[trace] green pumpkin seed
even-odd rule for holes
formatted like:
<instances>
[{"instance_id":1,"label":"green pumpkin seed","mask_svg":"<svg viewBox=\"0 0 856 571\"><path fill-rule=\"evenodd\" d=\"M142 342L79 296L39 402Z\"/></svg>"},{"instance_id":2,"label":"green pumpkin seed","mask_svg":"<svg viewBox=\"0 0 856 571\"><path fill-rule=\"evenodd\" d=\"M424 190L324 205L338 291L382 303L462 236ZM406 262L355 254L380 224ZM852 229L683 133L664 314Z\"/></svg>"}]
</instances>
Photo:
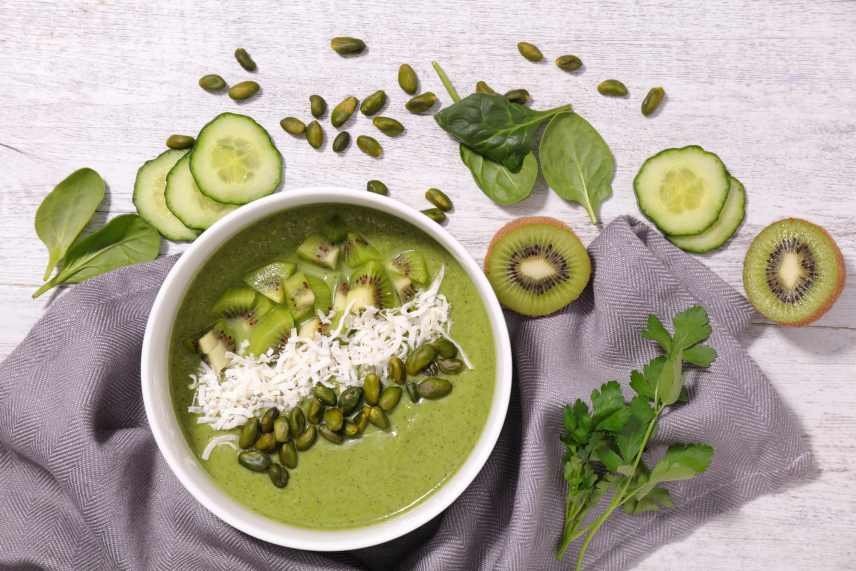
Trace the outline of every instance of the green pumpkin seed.
<instances>
[{"instance_id":1,"label":"green pumpkin seed","mask_svg":"<svg viewBox=\"0 0 856 571\"><path fill-rule=\"evenodd\" d=\"M441 337L430 343L436 350L440 357L446 359L450 359L456 357L458 353L458 347L448 339L444 337Z\"/></svg>"},{"instance_id":2,"label":"green pumpkin seed","mask_svg":"<svg viewBox=\"0 0 856 571\"><path fill-rule=\"evenodd\" d=\"M428 92L412 97L405 105L406 109L412 113L419 114L427 112L436 104L438 100L436 96L433 92Z\"/></svg>"},{"instance_id":3,"label":"green pumpkin seed","mask_svg":"<svg viewBox=\"0 0 856 571\"><path fill-rule=\"evenodd\" d=\"M396 356L392 356L388 364L388 368L389 378L398 384L403 384L406 380L406 372L404 364L401 359Z\"/></svg>"},{"instance_id":4,"label":"green pumpkin seed","mask_svg":"<svg viewBox=\"0 0 856 571\"><path fill-rule=\"evenodd\" d=\"M494 95L499 94L489 86L486 82L482 81L477 81L475 89L477 93L482 93Z\"/></svg>"},{"instance_id":5,"label":"green pumpkin seed","mask_svg":"<svg viewBox=\"0 0 856 571\"><path fill-rule=\"evenodd\" d=\"M310 425L294 439L295 448L299 451L304 451L309 449L315 444L317 437L316 427L314 425Z\"/></svg>"},{"instance_id":6,"label":"green pumpkin seed","mask_svg":"<svg viewBox=\"0 0 856 571\"><path fill-rule=\"evenodd\" d=\"M350 144L351 136L347 131L341 131L334 139L332 145L332 151L339 153L345 151Z\"/></svg>"},{"instance_id":7,"label":"green pumpkin seed","mask_svg":"<svg viewBox=\"0 0 856 571\"><path fill-rule=\"evenodd\" d=\"M289 420L283 415L277 418L274 422L274 428L273 432L276 442L281 443L288 442L290 434Z\"/></svg>"},{"instance_id":8,"label":"green pumpkin seed","mask_svg":"<svg viewBox=\"0 0 856 571\"><path fill-rule=\"evenodd\" d=\"M252 447L256 441L260 433L259 426L259 421L257 417L252 417L244 424L241 430L239 438L239 447L243 449L247 449Z\"/></svg>"},{"instance_id":9,"label":"green pumpkin seed","mask_svg":"<svg viewBox=\"0 0 856 571\"><path fill-rule=\"evenodd\" d=\"M440 190L436 188L429 188L425 194L426 199L442 211L447 212L453 209L453 204L450 198Z\"/></svg>"},{"instance_id":10,"label":"green pumpkin seed","mask_svg":"<svg viewBox=\"0 0 856 571\"><path fill-rule=\"evenodd\" d=\"M312 424L319 424L322 420L324 409L323 403L318 398L311 398L308 404L306 412L307 421Z\"/></svg>"},{"instance_id":11,"label":"green pumpkin seed","mask_svg":"<svg viewBox=\"0 0 856 571\"><path fill-rule=\"evenodd\" d=\"M176 149L178 150L191 148L195 142L195 138L191 136L178 134L171 134L166 141L166 146L171 149Z\"/></svg>"},{"instance_id":12,"label":"green pumpkin seed","mask_svg":"<svg viewBox=\"0 0 856 571\"><path fill-rule=\"evenodd\" d=\"M335 432L324 426L319 427L319 432L321 436L333 444L340 445L344 442L344 438L342 434Z\"/></svg>"},{"instance_id":13,"label":"green pumpkin seed","mask_svg":"<svg viewBox=\"0 0 856 571\"><path fill-rule=\"evenodd\" d=\"M259 436L254 445L257 450L264 452L270 452L274 450L276 446L276 441L274 436L272 432L268 433L264 433Z\"/></svg>"},{"instance_id":14,"label":"green pumpkin seed","mask_svg":"<svg viewBox=\"0 0 856 571\"><path fill-rule=\"evenodd\" d=\"M452 385L448 380L436 377L430 377L418 383L416 388L419 395L422 397L429 399L438 399L447 396L452 390Z\"/></svg>"},{"instance_id":15,"label":"green pumpkin seed","mask_svg":"<svg viewBox=\"0 0 856 571\"><path fill-rule=\"evenodd\" d=\"M439 371L445 374L458 374L464 370L465 364L459 359L438 359L436 362Z\"/></svg>"},{"instance_id":16,"label":"green pumpkin seed","mask_svg":"<svg viewBox=\"0 0 856 571\"><path fill-rule=\"evenodd\" d=\"M437 355L435 347L430 344L424 344L408 355L405 365L407 374L412 376L420 373L433 362Z\"/></svg>"},{"instance_id":17,"label":"green pumpkin seed","mask_svg":"<svg viewBox=\"0 0 856 571\"><path fill-rule=\"evenodd\" d=\"M278 453L280 462L289 469L295 469L298 464L298 453L294 441L290 441L283 444Z\"/></svg>"},{"instance_id":18,"label":"green pumpkin seed","mask_svg":"<svg viewBox=\"0 0 856 571\"><path fill-rule=\"evenodd\" d=\"M331 431L337 432L341 429L344 422L344 416L341 410L337 408L328 408L324 413L324 423Z\"/></svg>"},{"instance_id":19,"label":"green pumpkin seed","mask_svg":"<svg viewBox=\"0 0 856 571\"><path fill-rule=\"evenodd\" d=\"M268 455L258 451L250 450L242 451L238 456L238 461L240 465L252 471L261 473L267 471L272 462Z\"/></svg>"},{"instance_id":20,"label":"green pumpkin seed","mask_svg":"<svg viewBox=\"0 0 856 571\"><path fill-rule=\"evenodd\" d=\"M400 135L404 132L405 128L400 122L392 118L383 116L378 116L373 118L373 125L386 135L392 137Z\"/></svg>"},{"instance_id":21,"label":"green pumpkin seed","mask_svg":"<svg viewBox=\"0 0 856 571\"><path fill-rule=\"evenodd\" d=\"M349 96L339 103L331 112L331 122L333 126L338 128L346 122L352 116L356 109L358 104L358 99L353 96Z\"/></svg>"},{"instance_id":22,"label":"green pumpkin seed","mask_svg":"<svg viewBox=\"0 0 856 571\"><path fill-rule=\"evenodd\" d=\"M257 70L257 66L256 64L248 52L243 48L239 48L235 50L234 55L236 59L243 69L250 72L253 72Z\"/></svg>"},{"instance_id":23,"label":"green pumpkin seed","mask_svg":"<svg viewBox=\"0 0 856 571\"><path fill-rule=\"evenodd\" d=\"M542 60L544 56L538 47L533 44L526 42L518 42L517 46L520 53L524 58L532 62L538 62Z\"/></svg>"},{"instance_id":24,"label":"green pumpkin seed","mask_svg":"<svg viewBox=\"0 0 856 571\"><path fill-rule=\"evenodd\" d=\"M381 110L385 103L387 98L385 92L382 90L378 90L363 100L362 104L360 106L360 110L364 115L369 116L373 115Z\"/></svg>"},{"instance_id":25,"label":"green pumpkin seed","mask_svg":"<svg viewBox=\"0 0 856 571\"><path fill-rule=\"evenodd\" d=\"M602 81L597 87L598 92L604 96L621 97L628 95L628 90L622 82L613 79Z\"/></svg>"},{"instance_id":26,"label":"green pumpkin seed","mask_svg":"<svg viewBox=\"0 0 856 571\"><path fill-rule=\"evenodd\" d=\"M380 180L371 180L367 182L367 190L374 193L384 195L388 195L389 193L388 187Z\"/></svg>"},{"instance_id":27,"label":"green pumpkin seed","mask_svg":"<svg viewBox=\"0 0 856 571\"><path fill-rule=\"evenodd\" d=\"M443 211L438 208L432 208L423 210L421 212L439 224L443 223L447 218Z\"/></svg>"},{"instance_id":28,"label":"green pumpkin seed","mask_svg":"<svg viewBox=\"0 0 856 571\"><path fill-rule=\"evenodd\" d=\"M359 405L362 398L363 389L359 387L349 387L342 392L339 398L339 404L343 414L348 415L352 413Z\"/></svg>"},{"instance_id":29,"label":"green pumpkin seed","mask_svg":"<svg viewBox=\"0 0 856 571\"><path fill-rule=\"evenodd\" d=\"M400 401L402 394L402 389L397 386L386 386L384 389L379 400L378 405L383 411L388 412L394 409Z\"/></svg>"},{"instance_id":30,"label":"green pumpkin seed","mask_svg":"<svg viewBox=\"0 0 856 571\"><path fill-rule=\"evenodd\" d=\"M327 406L335 406L337 402L337 397L335 391L331 388L323 384L319 384L314 387L314 396Z\"/></svg>"},{"instance_id":31,"label":"green pumpkin seed","mask_svg":"<svg viewBox=\"0 0 856 571\"><path fill-rule=\"evenodd\" d=\"M325 113L327 108L327 104L323 97L314 94L310 96L310 108L312 116L316 118L321 118Z\"/></svg>"},{"instance_id":32,"label":"green pumpkin seed","mask_svg":"<svg viewBox=\"0 0 856 571\"><path fill-rule=\"evenodd\" d=\"M330 43L332 49L341 56L347 55L358 54L364 51L367 45L360 39L352 37L333 37Z\"/></svg>"},{"instance_id":33,"label":"green pumpkin seed","mask_svg":"<svg viewBox=\"0 0 856 571\"><path fill-rule=\"evenodd\" d=\"M418 78L414 69L408 64L401 64L398 71L398 82L403 91L411 95L416 93L418 89Z\"/></svg>"},{"instance_id":34,"label":"green pumpkin seed","mask_svg":"<svg viewBox=\"0 0 856 571\"><path fill-rule=\"evenodd\" d=\"M559 57L555 60L555 64L561 69L565 71L572 72L577 70L581 68L583 64L580 58L574 55L564 55Z\"/></svg>"},{"instance_id":35,"label":"green pumpkin seed","mask_svg":"<svg viewBox=\"0 0 856 571\"><path fill-rule=\"evenodd\" d=\"M357 425L355 421L347 420L344 424L344 428L343 430L344 436L351 439L359 437L361 433L359 426Z\"/></svg>"},{"instance_id":36,"label":"green pumpkin seed","mask_svg":"<svg viewBox=\"0 0 856 571\"><path fill-rule=\"evenodd\" d=\"M365 402L370 405L376 405L380 397L382 387L380 379L375 373L369 373L365 378L363 382L363 394Z\"/></svg>"},{"instance_id":37,"label":"green pumpkin seed","mask_svg":"<svg viewBox=\"0 0 856 571\"><path fill-rule=\"evenodd\" d=\"M250 98L257 94L260 89L260 85L254 81L243 81L231 87L228 92L229 97L236 101L242 101Z\"/></svg>"},{"instance_id":38,"label":"green pumpkin seed","mask_svg":"<svg viewBox=\"0 0 856 571\"><path fill-rule=\"evenodd\" d=\"M418 403L421 398L418 392L416 382L408 382L405 386L406 391L410 399L414 403Z\"/></svg>"},{"instance_id":39,"label":"green pumpkin seed","mask_svg":"<svg viewBox=\"0 0 856 571\"><path fill-rule=\"evenodd\" d=\"M370 408L369 416L369 420L372 424L381 429L386 430L390 425L388 418L384 411L378 406L374 406Z\"/></svg>"},{"instance_id":40,"label":"green pumpkin seed","mask_svg":"<svg viewBox=\"0 0 856 571\"><path fill-rule=\"evenodd\" d=\"M282 467L282 465L276 463L272 463L268 470L268 474L273 485L278 488L284 488L287 486L289 479L289 475L286 469Z\"/></svg>"},{"instance_id":41,"label":"green pumpkin seed","mask_svg":"<svg viewBox=\"0 0 856 571\"><path fill-rule=\"evenodd\" d=\"M369 415L370 407L364 406L362 410L354 417L354 422L361 433L365 430L369 422Z\"/></svg>"},{"instance_id":42,"label":"green pumpkin seed","mask_svg":"<svg viewBox=\"0 0 856 571\"><path fill-rule=\"evenodd\" d=\"M274 428L274 422L279 415L279 410L275 407L271 407L266 409L262 415L260 421L260 429L262 433L266 433L273 432Z\"/></svg>"},{"instance_id":43,"label":"green pumpkin seed","mask_svg":"<svg viewBox=\"0 0 856 571\"><path fill-rule=\"evenodd\" d=\"M302 434L306 427L306 419L303 410L298 406L291 410L289 417L289 424L290 432L293 436Z\"/></svg>"},{"instance_id":44,"label":"green pumpkin seed","mask_svg":"<svg viewBox=\"0 0 856 571\"><path fill-rule=\"evenodd\" d=\"M665 96L665 90L661 87L653 87L648 93L642 102L641 109L642 114L647 117L653 114L657 110Z\"/></svg>"},{"instance_id":45,"label":"green pumpkin seed","mask_svg":"<svg viewBox=\"0 0 856 571\"><path fill-rule=\"evenodd\" d=\"M317 120L314 120L307 125L305 133L307 141L313 148L317 149L322 146L324 139L324 131L320 124Z\"/></svg>"},{"instance_id":46,"label":"green pumpkin seed","mask_svg":"<svg viewBox=\"0 0 856 571\"><path fill-rule=\"evenodd\" d=\"M299 136L304 134L306 130L306 126L304 122L294 117L286 117L279 122L283 130L294 136Z\"/></svg>"},{"instance_id":47,"label":"green pumpkin seed","mask_svg":"<svg viewBox=\"0 0 856 571\"><path fill-rule=\"evenodd\" d=\"M221 76L217 74L208 74L201 77L198 82L199 86L203 89L209 92L214 93L220 92L227 87L227 84Z\"/></svg>"},{"instance_id":48,"label":"green pumpkin seed","mask_svg":"<svg viewBox=\"0 0 856 571\"><path fill-rule=\"evenodd\" d=\"M515 89L507 92L505 94L506 99L511 102L523 105L529 101L530 97L529 92L525 89Z\"/></svg>"},{"instance_id":49,"label":"green pumpkin seed","mask_svg":"<svg viewBox=\"0 0 856 571\"><path fill-rule=\"evenodd\" d=\"M379 158L382 154L382 148L378 141L370 136L361 135L357 137L356 142L359 149L364 153L374 158Z\"/></svg>"}]
</instances>

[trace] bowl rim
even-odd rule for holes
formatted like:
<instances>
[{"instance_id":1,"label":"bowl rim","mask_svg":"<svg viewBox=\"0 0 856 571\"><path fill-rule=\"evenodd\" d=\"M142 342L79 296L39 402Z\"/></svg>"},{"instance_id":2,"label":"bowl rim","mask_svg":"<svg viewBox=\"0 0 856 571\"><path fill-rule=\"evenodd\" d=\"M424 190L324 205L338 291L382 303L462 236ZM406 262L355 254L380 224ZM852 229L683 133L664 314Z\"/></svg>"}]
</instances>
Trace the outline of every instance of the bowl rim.
<instances>
[{"instance_id":1,"label":"bowl rim","mask_svg":"<svg viewBox=\"0 0 856 571\"><path fill-rule=\"evenodd\" d=\"M461 495L480 472L494 448L506 418L512 383L512 365L510 339L502 309L483 271L465 249L447 230L418 211L394 199L364 191L324 185L279 192L245 205L223 217L197 238L171 269L159 290L147 321L141 356L141 380L143 399L148 422L160 452L179 481L204 507L227 524L254 537L277 545L315 551L339 551L369 547L395 539L423 525L441 513ZM476 287L491 323L496 357L496 376L491 406L482 433L465 461L451 477L427 497L400 513L368 526L342 529L313 529L299 527L276 521L252 510L227 494L204 469L184 436L173 408L168 376L170 339L175 316L189 286L199 269L225 242L254 223L285 210L306 206L330 203L369 208L394 216L422 230L453 255ZM156 335L156 331L169 331L169 335Z\"/></svg>"}]
</instances>

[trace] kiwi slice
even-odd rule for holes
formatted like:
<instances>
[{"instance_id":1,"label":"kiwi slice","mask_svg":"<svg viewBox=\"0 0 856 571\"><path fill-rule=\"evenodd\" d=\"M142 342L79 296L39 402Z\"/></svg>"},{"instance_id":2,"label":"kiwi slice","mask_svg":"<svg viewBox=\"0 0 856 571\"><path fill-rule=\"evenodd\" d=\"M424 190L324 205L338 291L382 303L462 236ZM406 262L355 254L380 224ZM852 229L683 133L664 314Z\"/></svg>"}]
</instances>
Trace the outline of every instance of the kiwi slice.
<instances>
[{"instance_id":1,"label":"kiwi slice","mask_svg":"<svg viewBox=\"0 0 856 571\"><path fill-rule=\"evenodd\" d=\"M315 302L315 295L304 272L297 272L286 280L284 283L286 294L286 301L289 308L295 319L299 320L310 314L313 310Z\"/></svg>"},{"instance_id":2,"label":"kiwi slice","mask_svg":"<svg viewBox=\"0 0 856 571\"><path fill-rule=\"evenodd\" d=\"M291 313L287 308L280 306L272 309L260 320L249 336L249 342L248 353L256 355L261 355L269 349L277 350L287 339L294 325L294 321Z\"/></svg>"},{"instance_id":3,"label":"kiwi slice","mask_svg":"<svg viewBox=\"0 0 856 571\"><path fill-rule=\"evenodd\" d=\"M214 304L212 311L220 318L215 325L219 334L228 339L229 343L239 351L243 342L248 340L251 332L257 323L258 313L256 304L259 297L255 290L246 287L228 288Z\"/></svg>"},{"instance_id":4,"label":"kiwi slice","mask_svg":"<svg viewBox=\"0 0 856 571\"><path fill-rule=\"evenodd\" d=\"M315 317L305 321L300 325L297 336L308 339L313 339L318 335L326 334L329 332L329 328L328 324L322 324L319 318Z\"/></svg>"},{"instance_id":5,"label":"kiwi slice","mask_svg":"<svg viewBox=\"0 0 856 571\"><path fill-rule=\"evenodd\" d=\"M247 274L242 281L262 295L277 303L283 303L285 294L283 284L284 280L294 273L295 269L295 265L288 262L273 262L255 270Z\"/></svg>"},{"instance_id":6,"label":"kiwi slice","mask_svg":"<svg viewBox=\"0 0 856 571\"><path fill-rule=\"evenodd\" d=\"M227 366L228 362L226 355L226 351L234 351L234 347L230 342L229 338L221 333L217 328L213 328L206 333L198 340L198 348L200 352L217 375Z\"/></svg>"},{"instance_id":7,"label":"kiwi slice","mask_svg":"<svg viewBox=\"0 0 856 571\"><path fill-rule=\"evenodd\" d=\"M350 287L347 281L340 281L335 289L333 297L333 303L332 307L335 313L331 321L331 325L332 329L336 329L340 323L347 305L347 296L350 290Z\"/></svg>"},{"instance_id":8,"label":"kiwi slice","mask_svg":"<svg viewBox=\"0 0 856 571\"><path fill-rule=\"evenodd\" d=\"M353 268L361 266L369 261L381 259L380 253L362 235L352 232L348 232L346 239L342 247L344 259L349 266Z\"/></svg>"},{"instance_id":9,"label":"kiwi slice","mask_svg":"<svg viewBox=\"0 0 856 571\"><path fill-rule=\"evenodd\" d=\"M388 271L388 276L393 288L398 296L399 300L403 303L412 299L416 295L417 289L410 277L393 272Z\"/></svg>"},{"instance_id":10,"label":"kiwi slice","mask_svg":"<svg viewBox=\"0 0 856 571\"><path fill-rule=\"evenodd\" d=\"M395 255L392 259L387 262L386 267L390 274L396 274L408 277L413 282L420 285L425 285L429 277L425 260L421 253L415 250L408 250Z\"/></svg>"},{"instance_id":11,"label":"kiwi slice","mask_svg":"<svg viewBox=\"0 0 856 571\"><path fill-rule=\"evenodd\" d=\"M359 311L370 306L381 308L387 308L395 305L395 294L384 270L378 261L370 261L358 268L351 274L349 282L349 290L347 296L347 304L353 303L351 311Z\"/></svg>"},{"instance_id":12,"label":"kiwi slice","mask_svg":"<svg viewBox=\"0 0 856 571\"><path fill-rule=\"evenodd\" d=\"M846 271L842 254L837 244L824 228L802 219L789 218L773 223L765 228L755 237L748 250L744 261L743 274L744 287L750 302L762 314L769 319L784 325L798 326L807 324L821 317L837 299L843 289Z\"/></svg>"},{"instance_id":13,"label":"kiwi slice","mask_svg":"<svg viewBox=\"0 0 856 571\"><path fill-rule=\"evenodd\" d=\"M324 279L311 274L305 274L308 283L314 295L314 308L321 311L325 314L330 310L332 303L332 296L330 288L324 280Z\"/></svg>"},{"instance_id":14,"label":"kiwi slice","mask_svg":"<svg viewBox=\"0 0 856 571\"><path fill-rule=\"evenodd\" d=\"M579 239L567 225L555 219L547 217L529 217L516 220L506 225L495 234L490 244L485 260L486 274L502 305L524 315L539 316L550 314L564 307L577 298L588 283L591 275L591 263L588 254Z\"/></svg>"},{"instance_id":15,"label":"kiwi slice","mask_svg":"<svg viewBox=\"0 0 856 571\"><path fill-rule=\"evenodd\" d=\"M238 287L236 288L228 288L218 299L214 304L212 310L218 317L234 317L243 313L251 311L256 301L256 291L250 288L244 287Z\"/></svg>"},{"instance_id":16,"label":"kiwi slice","mask_svg":"<svg viewBox=\"0 0 856 571\"><path fill-rule=\"evenodd\" d=\"M297 254L300 259L307 261L326 268L335 269L337 264L340 251L340 247L330 242L320 235L316 234L307 237L297 249Z\"/></svg>"}]
</instances>

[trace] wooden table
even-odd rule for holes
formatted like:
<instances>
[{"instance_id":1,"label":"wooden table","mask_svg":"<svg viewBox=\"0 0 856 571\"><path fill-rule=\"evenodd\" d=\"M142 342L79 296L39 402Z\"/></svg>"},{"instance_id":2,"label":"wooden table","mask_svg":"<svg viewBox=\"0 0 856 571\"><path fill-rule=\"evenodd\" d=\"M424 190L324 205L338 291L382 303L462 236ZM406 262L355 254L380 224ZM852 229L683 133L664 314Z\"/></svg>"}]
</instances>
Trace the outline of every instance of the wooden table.
<instances>
[{"instance_id":1,"label":"wooden table","mask_svg":"<svg viewBox=\"0 0 856 571\"><path fill-rule=\"evenodd\" d=\"M689 2L607 3L596 0L554 3L440 1L412 3L346 2L48 2L5 0L0 6L0 168L0 359L9 353L43 312L50 296L32 301L47 257L33 230L33 213L46 192L74 169L90 165L109 183L109 195L99 210L98 221L132 210L131 193L137 167L163 150L163 140L172 132L193 134L217 113L228 110L249 113L269 129L286 159L285 190L322 183L362 188L371 177L386 181L395 197L413 206L426 207L422 194L431 185L447 190L458 207L447 228L480 260L494 231L513 217L543 213L568 221L587 243L598 233L581 208L565 203L540 183L531 199L509 208L497 207L481 194L460 162L457 148L428 117L416 117L403 111L404 95L394 81L399 63L410 62L427 88L449 102L429 63L439 59L462 93L482 78L498 89L528 87L540 109L568 102L600 130L618 160L613 197L601 209L605 222L621 214L639 215L630 183L644 158L666 147L697 143L718 153L749 191L747 221L728 247L702 260L740 290L743 256L752 237L765 225L784 216L802 216L827 227L840 244L852 275L856 268L856 2ZM849 285L829 315L810 327L784 330L759 319L744 342L784 399L798 413L822 471L814 481L763 498L710 522L687 538L654 552L639 569L856 569L856 285ZM385 158L372 161L353 147L341 157L326 147L321 153L282 132L277 123L284 115L309 116L307 96L317 91L333 104L350 94L362 97L381 87L393 98L386 114L401 118L409 132L399 140L385 140ZM253 76L263 85L263 95L243 105L199 90L196 79L213 71L234 82ZM550 60L570 52L585 60L584 73L569 76L550 63L532 64L518 55L515 44L522 39L538 44ZM344 60L327 47L334 35L359 35L371 46L366 56ZM653 85L665 85L669 100L658 118L644 119L638 109L643 95ZM615 77L628 84L629 100L603 98L594 90L598 81ZM231 54L238 45L248 48L260 67L252 76L238 67ZM360 116L351 134L374 133L369 121ZM165 243L164 252L178 252L183 246Z\"/></svg>"}]
</instances>

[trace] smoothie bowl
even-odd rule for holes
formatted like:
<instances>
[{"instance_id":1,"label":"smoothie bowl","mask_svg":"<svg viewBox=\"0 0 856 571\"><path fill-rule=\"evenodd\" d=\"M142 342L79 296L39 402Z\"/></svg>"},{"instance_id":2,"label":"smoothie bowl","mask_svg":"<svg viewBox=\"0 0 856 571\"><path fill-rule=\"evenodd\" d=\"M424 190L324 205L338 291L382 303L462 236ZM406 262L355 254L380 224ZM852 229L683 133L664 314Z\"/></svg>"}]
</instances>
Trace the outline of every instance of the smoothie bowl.
<instances>
[{"instance_id":1,"label":"smoothie bowl","mask_svg":"<svg viewBox=\"0 0 856 571\"><path fill-rule=\"evenodd\" d=\"M183 485L216 516L248 534L276 544L311 550L342 550L375 545L407 533L440 513L462 493L485 463L499 435L508 405L512 377L509 339L501 309L483 273L466 252L446 231L422 214L388 198L336 188L314 188L274 195L236 210L208 230L181 256L160 290L147 325L142 354L142 389L148 419L160 450Z\"/></svg>"}]
</instances>

